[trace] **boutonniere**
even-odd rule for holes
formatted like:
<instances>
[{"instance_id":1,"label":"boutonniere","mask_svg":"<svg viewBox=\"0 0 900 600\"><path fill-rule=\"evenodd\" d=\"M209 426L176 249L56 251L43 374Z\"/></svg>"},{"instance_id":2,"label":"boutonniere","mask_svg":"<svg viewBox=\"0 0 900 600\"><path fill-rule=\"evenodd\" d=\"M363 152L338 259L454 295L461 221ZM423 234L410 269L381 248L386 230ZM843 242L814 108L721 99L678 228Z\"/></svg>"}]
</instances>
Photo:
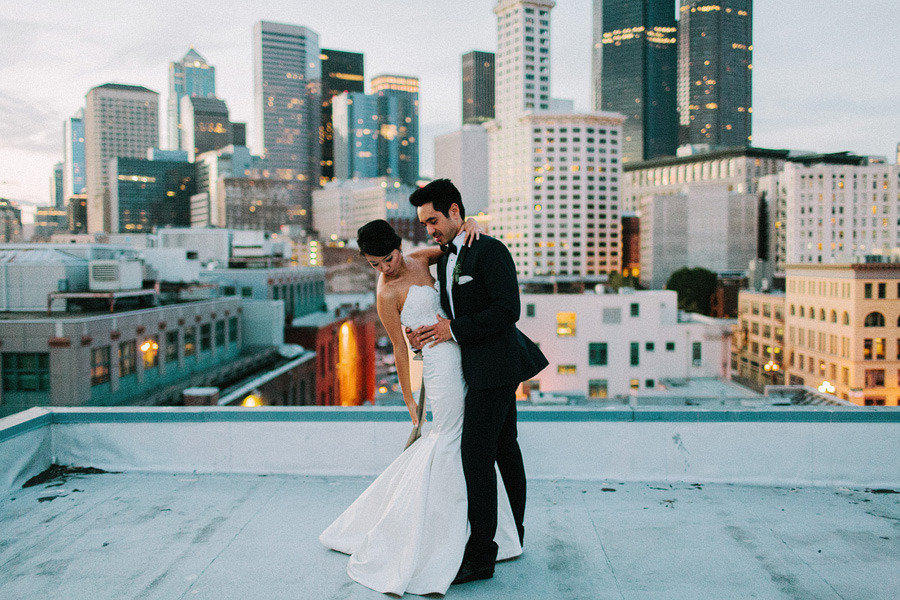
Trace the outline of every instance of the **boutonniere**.
<instances>
[{"instance_id":1,"label":"boutonniere","mask_svg":"<svg viewBox=\"0 0 900 600\"><path fill-rule=\"evenodd\" d=\"M458 259L452 273L452 282L454 285L458 284L460 275L461 265Z\"/></svg>"}]
</instances>

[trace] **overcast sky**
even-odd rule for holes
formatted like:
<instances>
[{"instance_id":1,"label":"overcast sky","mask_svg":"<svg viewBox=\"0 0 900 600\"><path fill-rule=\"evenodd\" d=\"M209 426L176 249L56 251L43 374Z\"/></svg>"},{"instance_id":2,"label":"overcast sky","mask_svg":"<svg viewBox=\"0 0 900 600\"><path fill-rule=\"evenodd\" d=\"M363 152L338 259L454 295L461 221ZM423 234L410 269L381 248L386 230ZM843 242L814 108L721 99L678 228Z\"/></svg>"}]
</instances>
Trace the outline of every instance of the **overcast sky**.
<instances>
[{"instance_id":1,"label":"overcast sky","mask_svg":"<svg viewBox=\"0 0 900 600\"><path fill-rule=\"evenodd\" d=\"M160 93L160 108L164 111L168 63L181 57L192 44L217 70L217 94L229 104L233 120L252 122L252 25L260 19L304 25L318 32L322 46L365 53L366 79L382 71L408 74L420 77L421 174L432 174L434 136L456 129L461 122L460 55L470 49L496 50L493 0L388 0L357 2L338 0L211 0L135 2L96 0L0 0L0 195L26 204L49 204L49 181L53 163L62 159L62 122L82 105L88 88L109 81L144 85ZM774 0L754 1L753 138L756 146L887 155L893 163L896 144L900 139L900 55L897 42L900 20L897 0L803 0L787 3ZM591 0L558 0L552 19L552 95L574 99L577 110L588 110L590 93ZM166 123L161 113L161 137Z\"/></svg>"}]
</instances>

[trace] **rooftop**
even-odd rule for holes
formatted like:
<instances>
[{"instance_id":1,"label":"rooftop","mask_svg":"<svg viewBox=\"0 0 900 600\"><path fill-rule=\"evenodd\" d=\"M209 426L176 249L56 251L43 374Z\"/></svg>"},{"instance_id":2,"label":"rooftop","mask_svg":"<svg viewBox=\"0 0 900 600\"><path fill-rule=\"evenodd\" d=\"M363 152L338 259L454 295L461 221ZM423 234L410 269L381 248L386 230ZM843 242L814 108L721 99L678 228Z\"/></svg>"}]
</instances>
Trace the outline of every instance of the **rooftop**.
<instances>
[{"instance_id":1,"label":"rooftop","mask_svg":"<svg viewBox=\"0 0 900 600\"><path fill-rule=\"evenodd\" d=\"M827 164L863 166L868 164L868 157L852 154L848 151L829 153L796 153L787 149L773 149L753 147L729 147L716 149L684 156L669 156L656 158L644 161L636 161L623 164L623 170L627 172L650 168L686 164L711 160L744 156L750 158L776 159L799 163L805 166L822 163Z\"/></svg>"},{"instance_id":2,"label":"rooftop","mask_svg":"<svg viewBox=\"0 0 900 600\"><path fill-rule=\"evenodd\" d=\"M448 597L464 599L530 598L697 598L743 598L753 594L761 598L893 598L896 592L898 489L896 430L900 411L885 409L645 410L521 409L519 435L530 474L525 554L498 567L493 580L451 588ZM317 536L399 451L409 429L405 410L309 408L253 409L220 408L34 409L0 421L0 527L7 534L0 543L0 598L261 598L385 598L347 579L347 557L319 546ZM78 469L49 468L53 463L82 467Z\"/></svg>"}]
</instances>

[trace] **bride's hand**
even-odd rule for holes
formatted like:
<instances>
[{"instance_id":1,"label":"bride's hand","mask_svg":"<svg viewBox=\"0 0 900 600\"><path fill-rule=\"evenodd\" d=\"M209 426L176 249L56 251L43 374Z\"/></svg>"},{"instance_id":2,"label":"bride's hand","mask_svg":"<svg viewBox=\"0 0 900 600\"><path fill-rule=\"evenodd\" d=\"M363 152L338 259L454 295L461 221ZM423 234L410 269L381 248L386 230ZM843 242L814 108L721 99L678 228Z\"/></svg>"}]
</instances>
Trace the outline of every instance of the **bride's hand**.
<instances>
[{"instance_id":1,"label":"bride's hand","mask_svg":"<svg viewBox=\"0 0 900 600\"><path fill-rule=\"evenodd\" d=\"M466 232L465 244L470 246L473 241L478 239L485 231L480 227L478 223L473 217L469 217L464 222L461 229Z\"/></svg>"}]
</instances>

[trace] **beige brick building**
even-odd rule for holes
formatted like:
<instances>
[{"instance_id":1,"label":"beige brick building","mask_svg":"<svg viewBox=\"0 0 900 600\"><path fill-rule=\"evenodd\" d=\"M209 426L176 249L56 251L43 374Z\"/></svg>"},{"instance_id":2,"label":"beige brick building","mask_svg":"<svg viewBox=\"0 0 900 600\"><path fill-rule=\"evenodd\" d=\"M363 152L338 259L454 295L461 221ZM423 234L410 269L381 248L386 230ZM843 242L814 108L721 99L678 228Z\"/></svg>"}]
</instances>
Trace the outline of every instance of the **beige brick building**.
<instances>
[{"instance_id":1,"label":"beige brick building","mask_svg":"<svg viewBox=\"0 0 900 600\"><path fill-rule=\"evenodd\" d=\"M743 290L739 294L738 304L739 315L732 340L732 373L734 379L752 388L760 390L767 385L782 385L785 381L785 371L784 367L785 295L781 293L773 294Z\"/></svg>"},{"instance_id":2,"label":"beige brick building","mask_svg":"<svg viewBox=\"0 0 900 600\"><path fill-rule=\"evenodd\" d=\"M787 265L786 273L785 317L787 334L786 345L787 383L816 387L857 404L878 405L897 405L900 394L900 324L900 263L867 263L862 264L804 265Z\"/></svg>"}]
</instances>

